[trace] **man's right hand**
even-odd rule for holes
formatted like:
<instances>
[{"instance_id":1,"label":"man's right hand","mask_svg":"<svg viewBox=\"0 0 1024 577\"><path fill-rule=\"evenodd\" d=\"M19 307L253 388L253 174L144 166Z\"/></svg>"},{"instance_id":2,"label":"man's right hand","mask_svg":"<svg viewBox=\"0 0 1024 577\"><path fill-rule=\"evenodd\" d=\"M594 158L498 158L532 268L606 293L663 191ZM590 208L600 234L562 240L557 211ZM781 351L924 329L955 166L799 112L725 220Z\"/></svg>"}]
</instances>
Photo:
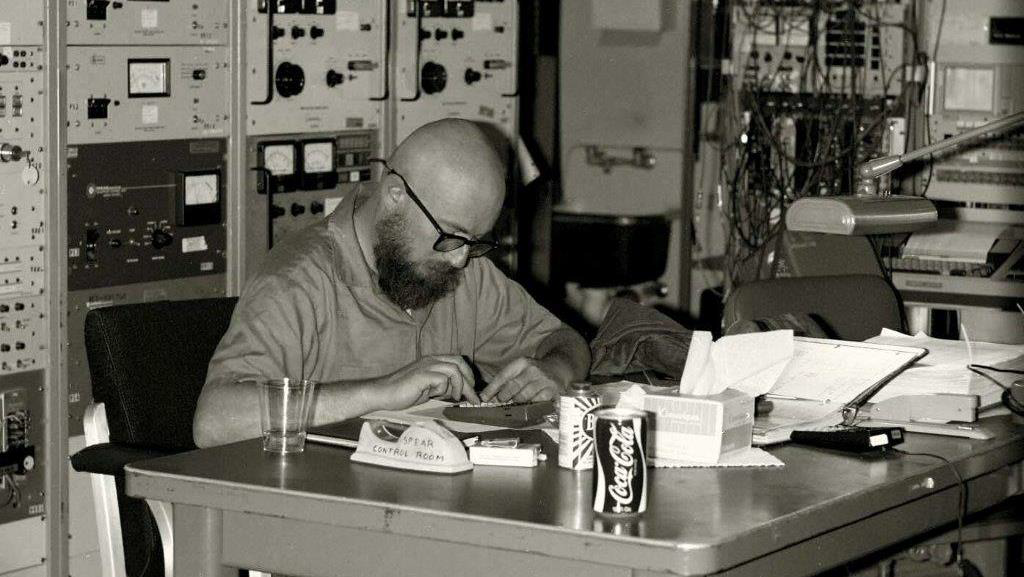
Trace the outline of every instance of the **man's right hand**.
<instances>
[{"instance_id":1,"label":"man's right hand","mask_svg":"<svg viewBox=\"0 0 1024 577\"><path fill-rule=\"evenodd\" d=\"M458 401L464 399L478 404L480 400L474 389L475 381L472 370L461 356L451 355L438 355L421 358L386 377L388 396L387 406L392 409L402 409L425 402L430 398L438 397Z\"/></svg>"}]
</instances>

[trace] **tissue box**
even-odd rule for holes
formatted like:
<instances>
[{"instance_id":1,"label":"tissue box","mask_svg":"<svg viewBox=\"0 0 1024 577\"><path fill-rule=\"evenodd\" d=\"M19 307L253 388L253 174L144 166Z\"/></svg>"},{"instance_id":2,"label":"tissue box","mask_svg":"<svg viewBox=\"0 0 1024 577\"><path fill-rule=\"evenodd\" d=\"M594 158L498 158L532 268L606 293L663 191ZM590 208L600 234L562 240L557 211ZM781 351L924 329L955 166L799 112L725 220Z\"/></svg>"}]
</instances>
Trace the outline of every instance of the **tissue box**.
<instances>
[{"instance_id":1,"label":"tissue box","mask_svg":"<svg viewBox=\"0 0 1024 577\"><path fill-rule=\"evenodd\" d=\"M649 412L649 457L690 461L713 464L719 461L724 455L750 447L754 417L754 398L737 390L727 389L721 393L709 396L682 395L676 392L658 392L646 394L643 398L644 410Z\"/></svg>"}]
</instances>

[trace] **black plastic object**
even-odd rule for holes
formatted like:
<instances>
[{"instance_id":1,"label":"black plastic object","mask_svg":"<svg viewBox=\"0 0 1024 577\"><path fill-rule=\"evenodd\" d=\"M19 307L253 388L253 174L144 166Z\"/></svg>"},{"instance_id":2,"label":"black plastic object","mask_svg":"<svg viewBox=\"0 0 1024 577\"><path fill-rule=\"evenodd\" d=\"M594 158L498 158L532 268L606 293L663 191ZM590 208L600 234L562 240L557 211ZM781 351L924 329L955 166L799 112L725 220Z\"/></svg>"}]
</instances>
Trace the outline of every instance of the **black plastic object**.
<instances>
[{"instance_id":1,"label":"black plastic object","mask_svg":"<svg viewBox=\"0 0 1024 577\"><path fill-rule=\"evenodd\" d=\"M423 91L427 94L432 94L440 92L445 89L447 82L447 71L443 65L433 62L427 62L423 67L421 73L421 83Z\"/></svg>"},{"instance_id":2,"label":"black plastic object","mask_svg":"<svg viewBox=\"0 0 1024 577\"><path fill-rule=\"evenodd\" d=\"M275 74L275 85L279 94L283 97L290 97L301 93L304 88L305 80L304 71L301 66L284 62L279 65Z\"/></svg>"},{"instance_id":3,"label":"black plastic object","mask_svg":"<svg viewBox=\"0 0 1024 577\"><path fill-rule=\"evenodd\" d=\"M552 278L560 282L574 282L586 287L619 287L654 281L665 273L671 227L669 220L660 215L648 216L626 216L562 213L554 213L552 223Z\"/></svg>"},{"instance_id":4,"label":"black plastic object","mask_svg":"<svg viewBox=\"0 0 1024 577\"><path fill-rule=\"evenodd\" d=\"M806 431L799 430L791 432L791 441L795 443L840 451L861 453L871 451L879 451L903 443L905 436L905 429L898 427L852 427L831 430L817 431L810 430Z\"/></svg>"},{"instance_id":5,"label":"black plastic object","mask_svg":"<svg viewBox=\"0 0 1024 577\"><path fill-rule=\"evenodd\" d=\"M554 414L555 408L554 401L538 401L495 406L451 406L443 408L443 415L447 418L453 420L509 428L521 428L536 425L542 423L548 415Z\"/></svg>"}]
</instances>

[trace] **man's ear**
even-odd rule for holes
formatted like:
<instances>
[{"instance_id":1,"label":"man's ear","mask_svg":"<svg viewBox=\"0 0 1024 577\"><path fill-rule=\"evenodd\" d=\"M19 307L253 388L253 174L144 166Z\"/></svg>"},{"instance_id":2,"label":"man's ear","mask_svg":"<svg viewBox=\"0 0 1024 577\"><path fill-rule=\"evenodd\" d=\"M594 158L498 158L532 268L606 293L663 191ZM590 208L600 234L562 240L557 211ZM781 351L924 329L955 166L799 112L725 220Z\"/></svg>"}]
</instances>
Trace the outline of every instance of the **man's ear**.
<instances>
[{"instance_id":1,"label":"man's ear","mask_svg":"<svg viewBox=\"0 0 1024 577\"><path fill-rule=\"evenodd\" d=\"M387 212L396 208L401 204L401 199L403 190L400 184L392 181L395 179L384 176L380 182L376 193L379 200L379 206Z\"/></svg>"},{"instance_id":2,"label":"man's ear","mask_svg":"<svg viewBox=\"0 0 1024 577\"><path fill-rule=\"evenodd\" d=\"M389 205L394 206L401 204L402 199L405 195L405 190L401 183L397 182L397 178L389 175L384 178L382 182L382 189L386 201Z\"/></svg>"}]
</instances>

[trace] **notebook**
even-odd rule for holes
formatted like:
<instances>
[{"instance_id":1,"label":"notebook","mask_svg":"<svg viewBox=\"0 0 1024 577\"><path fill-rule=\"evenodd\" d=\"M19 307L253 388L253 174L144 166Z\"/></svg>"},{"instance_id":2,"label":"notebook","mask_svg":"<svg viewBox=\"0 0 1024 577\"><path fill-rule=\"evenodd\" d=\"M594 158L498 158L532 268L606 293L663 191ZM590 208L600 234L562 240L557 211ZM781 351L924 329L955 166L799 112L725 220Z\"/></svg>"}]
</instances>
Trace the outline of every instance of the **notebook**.
<instances>
[{"instance_id":1,"label":"notebook","mask_svg":"<svg viewBox=\"0 0 1024 577\"><path fill-rule=\"evenodd\" d=\"M850 419L859 408L888 382L905 369L928 354L925 348L802 337L794 337L794 355L770 392L766 396L773 404L772 412L755 418L753 445L767 445L787 441L791 432L797 429L815 429L841 424Z\"/></svg>"}]
</instances>

